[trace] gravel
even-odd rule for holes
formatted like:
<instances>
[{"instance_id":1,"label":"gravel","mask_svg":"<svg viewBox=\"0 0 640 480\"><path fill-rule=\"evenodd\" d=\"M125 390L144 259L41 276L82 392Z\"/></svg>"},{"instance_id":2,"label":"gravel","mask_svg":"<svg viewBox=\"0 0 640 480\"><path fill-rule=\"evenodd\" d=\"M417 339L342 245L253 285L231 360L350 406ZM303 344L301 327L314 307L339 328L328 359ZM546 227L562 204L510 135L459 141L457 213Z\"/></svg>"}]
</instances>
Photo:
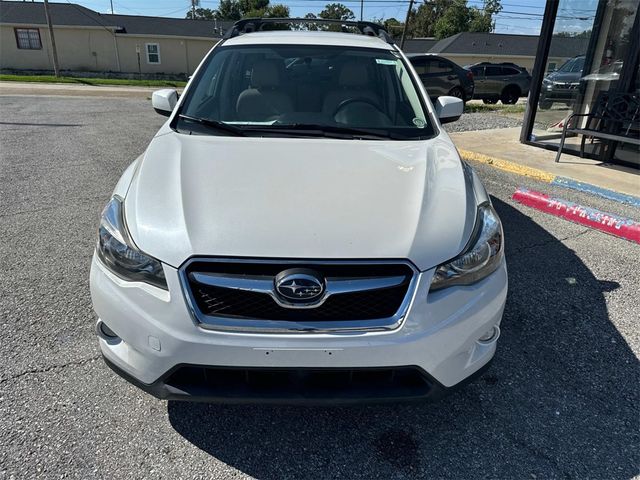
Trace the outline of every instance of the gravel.
<instances>
[{"instance_id":1,"label":"gravel","mask_svg":"<svg viewBox=\"0 0 640 480\"><path fill-rule=\"evenodd\" d=\"M0 478L165 478L169 479L216 478L367 478L602 478L627 480L637 475L640 461L639 326L640 246L541 213L513 202L510 195L521 184L607 211L639 219L639 210L509 174L481 165L476 166L504 223L511 284L495 363L483 377L439 403L340 408L233 406L164 402L148 396L112 373L100 359L93 331L95 321L88 290L88 271L99 213L122 171L143 149L163 120L144 99L0 97L4 120L0 127L0 322L3 332L0 343ZM483 125L496 121L485 113L467 115Z\"/></svg>"},{"instance_id":2,"label":"gravel","mask_svg":"<svg viewBox=\"0 0 640 480\"><path fill-rule=\"evenodd\" d=\"M522 121L518 120L495 113L489 112L476 112L474 113L466 113L462 115L458 121L447 124L444 127L447 132L459 132L475 130L480 130L502 128L518 127L522 125Z\"/></svg>"}]
</instances>

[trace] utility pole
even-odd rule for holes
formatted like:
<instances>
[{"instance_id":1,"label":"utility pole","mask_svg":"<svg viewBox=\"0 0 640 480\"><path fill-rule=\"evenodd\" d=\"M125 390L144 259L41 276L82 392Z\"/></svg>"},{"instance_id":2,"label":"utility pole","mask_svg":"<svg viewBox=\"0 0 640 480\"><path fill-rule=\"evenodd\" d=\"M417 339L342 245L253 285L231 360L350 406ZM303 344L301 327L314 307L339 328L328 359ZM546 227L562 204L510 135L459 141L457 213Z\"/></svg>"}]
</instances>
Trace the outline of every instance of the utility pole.
<instances>
[{"instance_id":1,"label":"utility pole","mask_svg":"<svg viewBox=\"0 0 640 480\"><path fill-rule=\"evenodd\" d=\"M363 16L364 0L360 0L360 21L363 21Z\"/></svg>"},{"instance_id":2,"label":"utility pole","mask_svg":"<svg viewBox=\"0 0 640 480\"><path fill-rule=\"evenodd\" d=\"M113 0L110 0L111 14L114 14L113 4Z\"/></svg>"},{"instance_id":3,"label":"utility pole","mask_svg":"<svg viewBox=\"0 0 640 480\"><path fill-rule=\"evenodd\" d=\"M195 14L196 0L191 0L192 6L192 19L196 19Z\"/></svg>"},{"instance_id":4,"label":"utility pole","mask_svg":"<svg viewBox=\"0 0 640 480\"><path fill-rule=\"evenodd\" d=\"M56 77L60 76L58 59L53 28L50 14L48 0L44 0L45 15L47 21L52 51L54 69L54 73Z\"/></svg>"},{"instance_id":5,"label":"utility pole","mask_svg":"<svg viewBox=\"0 0 640 480\"><path fill-rule=\"evenodd\" d=\"M410 2L406 17L404 26L401 39L401 49L405 48L404 47L405 39L412 10L413 4L413 0L410 0Z\"/></svg>"}]
</instances>

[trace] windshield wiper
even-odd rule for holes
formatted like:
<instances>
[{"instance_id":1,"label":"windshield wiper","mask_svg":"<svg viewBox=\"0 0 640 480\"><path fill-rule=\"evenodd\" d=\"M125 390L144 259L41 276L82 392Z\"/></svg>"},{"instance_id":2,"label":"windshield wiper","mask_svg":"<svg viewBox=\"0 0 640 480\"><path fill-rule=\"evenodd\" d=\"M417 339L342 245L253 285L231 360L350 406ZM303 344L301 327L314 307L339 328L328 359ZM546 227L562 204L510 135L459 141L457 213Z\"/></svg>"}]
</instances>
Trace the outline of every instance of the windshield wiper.
<instances>
[{"instance_id":1,"label":"windshield wiper","mask_svg":"<svg viewBox=\"0 0 640 480\"><path fill-rule=\"evenodd\" d=\"M218 121L203 118L195 117L183 114L179 114L179 118L205 126L211 129L231 134L237 136L246 136L243 130L240 128Z\"/></svg>"},{"instance_id":2,"label":"windshield wiper","mask_svg":"<svg viewBox=\"0 0 640 480\"><path fill-rule=\"evenodd\" d=\"M298 123L294 124L275 124L269 127L251 128L250 125L247 129L251 131L270 132L286 132L294 135L309 136L323 136L333 138L342 138L351 139L355 138L364 139L406 139L407 137L397 135L391 132L379 129L359 128L345 126L314 124L303 124Z\"/></svg>"}]
</instances>

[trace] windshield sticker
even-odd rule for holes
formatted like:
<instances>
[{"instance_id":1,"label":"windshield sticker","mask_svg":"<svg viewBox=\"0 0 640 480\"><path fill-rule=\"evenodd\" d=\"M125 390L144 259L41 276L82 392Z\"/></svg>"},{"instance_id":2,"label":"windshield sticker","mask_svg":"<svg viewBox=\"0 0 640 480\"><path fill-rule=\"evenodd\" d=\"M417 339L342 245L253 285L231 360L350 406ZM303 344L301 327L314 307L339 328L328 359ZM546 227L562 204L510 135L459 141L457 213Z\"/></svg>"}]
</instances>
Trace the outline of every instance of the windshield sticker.
<instances>
[{"instance_id":1,"label":"windshield sticker","mask_svg":"<svg viewBox=\"0 0 640 480\"><path fill-rule=\"evenodd\" d=\"M424 128L426 124L424 120L420 118L413 118L413 120L412 121L415 126L419 128Z\"/></svg>"},{"instance_id":2,"label":"windshield sticker","mask_svg":"<svg viewBox=\"0 0 640 480\"><path fill-rule=\"evenodd\" d=\"M396 65L397 61L396 60L382 59L376 59L376 63L378 64L385 65Z\"/></svg>"}]
</instances>

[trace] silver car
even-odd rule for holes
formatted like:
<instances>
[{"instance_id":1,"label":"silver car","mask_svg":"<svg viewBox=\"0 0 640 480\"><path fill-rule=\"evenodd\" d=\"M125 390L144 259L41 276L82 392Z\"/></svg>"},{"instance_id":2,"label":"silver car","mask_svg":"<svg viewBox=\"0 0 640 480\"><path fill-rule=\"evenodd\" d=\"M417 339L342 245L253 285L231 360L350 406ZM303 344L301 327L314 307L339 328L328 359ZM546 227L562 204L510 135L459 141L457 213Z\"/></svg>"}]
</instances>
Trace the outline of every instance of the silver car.
<instances>
[{"instance_id":1,"label":"silver car","mask_svg":"<svg viewBox=\"0 0 640 480\"><path fill-rule=\"evenodd\" d=\"M485 104L495 104L499 100L504 104L515 104L519 98L528 95L531 82L531 77L527 70L524 68L512 63L503 63L497 64L486 62L465 66L466 69L470 70L473 74L475 84L474 99L482 99Z\"/></svg>"}]
</instances>

